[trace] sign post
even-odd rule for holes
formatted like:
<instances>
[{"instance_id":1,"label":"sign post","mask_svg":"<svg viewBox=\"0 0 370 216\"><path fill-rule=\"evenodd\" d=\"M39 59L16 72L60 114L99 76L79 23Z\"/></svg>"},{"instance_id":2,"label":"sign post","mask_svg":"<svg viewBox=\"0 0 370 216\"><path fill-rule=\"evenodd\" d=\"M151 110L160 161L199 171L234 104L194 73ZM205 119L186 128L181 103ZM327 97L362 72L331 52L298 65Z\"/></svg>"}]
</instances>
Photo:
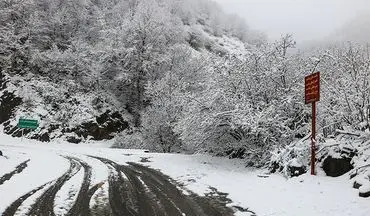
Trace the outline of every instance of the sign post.
<instances>
[{"instance_id":1,"label":"sign post","mask_svg":"<svg viewBox=\"0 0 370 216\"><path fill-rule=\"evenodd\" d=\"M20 118L17 125L18 127L18 128L22 129L22 141L23 139L23 135L24 129L29 129L33 130L38 128L39 124L37 120L28 119L22 118Z\"/></svg>"},{"instance_id":2,"label":"sign post","mask_svg":"<svg viewBox=\"0 0 370 216\"><path fill-rule=\"evenodd\" d=\"M312 125L311 146L311 175L315 175L315 161L316 155L315 157L316 145L316 102L320 100L320 72L317 72L305 77L305 104L312 104Z\"/></svg>"}]
</instances>

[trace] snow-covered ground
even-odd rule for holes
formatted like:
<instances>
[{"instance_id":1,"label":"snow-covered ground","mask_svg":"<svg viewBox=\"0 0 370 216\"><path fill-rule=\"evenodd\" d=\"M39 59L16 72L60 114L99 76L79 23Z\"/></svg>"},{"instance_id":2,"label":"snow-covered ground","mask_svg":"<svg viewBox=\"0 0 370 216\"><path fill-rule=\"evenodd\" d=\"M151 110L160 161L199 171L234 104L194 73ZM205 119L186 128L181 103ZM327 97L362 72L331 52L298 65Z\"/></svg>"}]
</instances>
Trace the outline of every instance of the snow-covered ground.
<instances>
[{"instance_id":1,"label":"snow-covered ground","mask_svg":"<svg viewBox=\"0 0 370 216\"><path fill-rule=\"evenodd\" d=\"M370 215L370 198L359 198L357 190L353 189L349 183L349 175L344 175L337 178L326 177L322 175L316 176L305 175L298 177L287 179L279 175L264 175L264 170L254 170L246 168L241 161L202 155L165 154L151 153L146 153L142 150L125 150L108 148L108 144L86 144L74 145L61 142L49 143L43 143L0 135L0 148L6 157L0 157L0 177L10 172L21 163L30 159L25 169L0 185L0 214L16 199L45 183L55 181L69 169L68 161L65 157L77 158L84 161L92 167L90 186L102 183L102 187L95 193L106 193L108 189L105 181L108 175L107 166L89 156L95 156L107 158L121 164L128 162L138 162L159 170L168 175L180 183L184 184L186 188L201 195L211 192L211 187L216 189L220 192L229 193L228 197L232 200L231 206L239 206L253 211L260 216L270 216L274 215L289 216L325 216L332 215L339 216L343 215L364 216ZM67 194L76 195L84 179L84 170L82 166L76 175L69 179L65 185L58 191L54 206L55 212L61 215L71 208L71 202L67 200L76 198ZM22 216L22 209L27 210L25 203L31 203L41 195L40 191L29 197L18 210L17 214ZM237 212L236 215L251 215L243 212Z\"/></svg>"}]
</instances>

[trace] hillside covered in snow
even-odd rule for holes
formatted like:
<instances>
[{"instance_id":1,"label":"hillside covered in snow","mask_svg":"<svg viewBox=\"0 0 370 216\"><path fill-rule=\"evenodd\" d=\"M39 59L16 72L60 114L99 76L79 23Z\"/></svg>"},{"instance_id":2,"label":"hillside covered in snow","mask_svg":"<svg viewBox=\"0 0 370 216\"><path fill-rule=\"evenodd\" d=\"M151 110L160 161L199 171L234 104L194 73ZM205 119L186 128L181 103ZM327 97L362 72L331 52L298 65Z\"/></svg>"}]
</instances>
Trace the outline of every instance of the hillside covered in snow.
<instances>
[{"instance_id":1,"label":"hillside covered in snow","mask_svg":"<svg viewBox=\"0 0 370 216\"><path fill-rule=\"evenodd\" d=\"M26 137L47 141L56 138L62 138L75 142L91 139L99 140L112 138L124 130L129 133L142 126L142 115L153 101L150 97L150 86L174 72L182 73L186 70L198 70L207 67L197 64L207 59L243 53L245 44L258 44L264 41L256 32L249 30L243 20L237 17L224 14L216 4L208 1L157 1L153 0L147 1L126 0L118 1L53 1L40 1L28 0L24 1L0 1L0 58L1 114L0 123L5 133L21 137L21 132L16 126L19 117L38 119L41 127L35 131L25 131Z\"/></svg>"},{"instance_id":2,"label":"hillside covered in snow","mask_svg":"<svg viewBox=\"0 0 370 216\"><path fill-rule=\"evenodd\" d=\"M206 152L213 155L243 159L248 166L267 167L273 172L281 172L289 176L308 172L311 108L304 104L304 77L312 72L321 71L321 96L317 108L318 159L316 164L330 176L341 175L350 171L354 187L360 189L360 195L370 196L370 175L368 170L370 126L370 62L369 45L351 42L328 44L304 51L298 50L294 38L290 35L283 35L280 40L269 42L263 34L249 28L244 20L234 15L226 15L215 2L204 0L22 0L0 1L0 124L4 133L19 137L23 132L16 127L19 117L38 119L41 125L36 131L24 130L25 137L45 141L61 139L76 143L92 140L114 139L115 147L126 148L143 148L158 152Z\"/></svg>"}]
</instances>

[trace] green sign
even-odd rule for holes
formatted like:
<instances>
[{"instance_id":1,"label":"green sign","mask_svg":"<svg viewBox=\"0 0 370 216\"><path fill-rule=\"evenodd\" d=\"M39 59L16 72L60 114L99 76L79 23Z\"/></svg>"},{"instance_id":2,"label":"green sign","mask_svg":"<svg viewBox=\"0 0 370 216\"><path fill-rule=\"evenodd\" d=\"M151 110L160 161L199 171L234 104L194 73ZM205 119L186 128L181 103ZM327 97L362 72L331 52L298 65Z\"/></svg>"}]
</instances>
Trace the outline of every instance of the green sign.
<instances>
[{"instance_id":1,"label":"green sign","mask_svg":"<svg viewBox=\"0 0 370 216\"><path fill-rule=\"evenodd\" d=\"M20 118L17 126L19 127L17 128L35 129L38 128L39 125L37 120L27 119Z\"/></svg>"}]
</instances>

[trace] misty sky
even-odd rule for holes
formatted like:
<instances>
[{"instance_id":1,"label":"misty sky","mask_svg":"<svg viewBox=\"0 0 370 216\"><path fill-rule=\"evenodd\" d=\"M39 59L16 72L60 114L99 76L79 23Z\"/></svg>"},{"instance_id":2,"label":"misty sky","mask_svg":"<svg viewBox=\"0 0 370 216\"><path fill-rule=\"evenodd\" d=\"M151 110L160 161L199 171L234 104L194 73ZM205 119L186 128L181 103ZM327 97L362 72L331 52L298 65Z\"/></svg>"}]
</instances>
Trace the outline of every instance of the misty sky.
<instances>
[{"instance_id":1,"label":"misty sky","mask_svg":"<svg viewBox=\"0 0 370 216\"><path fill-rule=\"evenodd\" d=\"M213 0L219 3L224 10L228 13L235 13L244 18L250 27L267 33L270 39L277 39L282 33L292 33L298 41L305 41L321 39L331 34L347 22L354 18L357 14L370 13L370 0Z\"/></svg>"}]
</instances>

